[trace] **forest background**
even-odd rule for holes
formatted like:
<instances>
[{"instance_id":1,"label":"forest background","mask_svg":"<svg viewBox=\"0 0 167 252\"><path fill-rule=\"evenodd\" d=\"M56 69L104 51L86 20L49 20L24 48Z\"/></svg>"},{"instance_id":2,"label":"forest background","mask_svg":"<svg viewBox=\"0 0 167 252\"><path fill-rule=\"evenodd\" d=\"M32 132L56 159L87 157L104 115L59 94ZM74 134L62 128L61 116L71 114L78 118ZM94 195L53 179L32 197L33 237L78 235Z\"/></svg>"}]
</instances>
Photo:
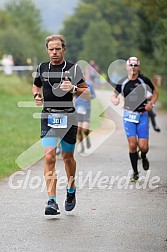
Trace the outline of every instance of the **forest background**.
<instances>
[{"instance_id":1,"label":"forest background","mask_svg":"<svg viewBox=\"0 0 167 252\"><path fill-rule=\"evenodd\" d=\"M166 88L167 76L166 72L167 60L167 1L161 0L138 0L134 1L128 0L80 0L74 10L72 15L68 15L64 20L62 28L58 33L64 34L67 42L67 49L66 58L72 61L85 60L89 62L92 58L97 63L100 69L107 72L109 66L115 59L126 59L130 56L134 55L140 58L142 65L143 73L152 77L154 73L163 76L165 90ZM27 58L37 63L47 59L47 55L44 46L44 38L51 33L47 31L42 24L41 13L32 0L10 0L0 10L0 57L4 54L12 54L16 65L23 65L27 64ZM60 7L64 4L64 8L68 8L65 1L60 1ZM55 15L60 11L57 5L57 12L55 9ZM47 9L47 3L45 5L46 13L48 16Z\"/></svg>"}]
</instances>

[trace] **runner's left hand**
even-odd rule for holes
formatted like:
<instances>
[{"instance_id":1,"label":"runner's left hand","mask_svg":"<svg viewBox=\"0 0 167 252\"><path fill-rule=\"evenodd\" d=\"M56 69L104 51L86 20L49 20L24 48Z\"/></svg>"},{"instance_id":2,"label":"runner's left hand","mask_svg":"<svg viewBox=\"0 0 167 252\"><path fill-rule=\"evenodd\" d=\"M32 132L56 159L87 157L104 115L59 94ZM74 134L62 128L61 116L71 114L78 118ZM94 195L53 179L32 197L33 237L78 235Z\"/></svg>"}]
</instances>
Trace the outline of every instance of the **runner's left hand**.
<instances>
[{"instance_id":1,"label":"runner's left hand","mask_svg":"<svg viewBox=\"0 0 167 252\"><path fill-rule=\"evenodd\" d=\"M73 90L73 84L69 81L68 77L65 77L65 79L60 86L60 89L63 91L68 92L72 90Z\"/></svg>"},{"instance_id":2,"label":"runner's left hand","mask_svg":"<svg viewBox=\"0 0 167 252\"><path fill-rule=\"evenodd\" d=\"M150 103L146 103L148 104L143 104L145 105L145 109L146 111L150 111L152 108L152 104Z\"/></svg>"}]
</instances>

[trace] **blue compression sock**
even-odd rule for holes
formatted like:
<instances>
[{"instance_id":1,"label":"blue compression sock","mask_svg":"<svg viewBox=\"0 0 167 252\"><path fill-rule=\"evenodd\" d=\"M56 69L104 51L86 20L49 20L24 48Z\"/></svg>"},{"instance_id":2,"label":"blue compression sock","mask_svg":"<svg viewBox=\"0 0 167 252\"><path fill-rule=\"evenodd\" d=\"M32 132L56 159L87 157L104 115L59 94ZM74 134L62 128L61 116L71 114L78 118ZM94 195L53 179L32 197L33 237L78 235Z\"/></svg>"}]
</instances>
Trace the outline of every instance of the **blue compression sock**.
<instances>
[{"instance_id":1,"label":"blue compression sock","mask_svg":"<svg viewBox=\"0 0 167 252\"><path fill-rule=\"evenodd\" d=\"M67 192L70 193L74 193L76 191L76 187L72 187L74 188L67 188Z\"/></svg>"},{"instance_id":2,"label":"blue compression sock","mask_svg":"<svg viewBox=\"0 0 167 252\"><path fill-rule=\"evenodd\" d=\"M51 196L50 195L49 200L54 200L56 203L56 197L55 196Z\"/></svg>"}]
</instances>

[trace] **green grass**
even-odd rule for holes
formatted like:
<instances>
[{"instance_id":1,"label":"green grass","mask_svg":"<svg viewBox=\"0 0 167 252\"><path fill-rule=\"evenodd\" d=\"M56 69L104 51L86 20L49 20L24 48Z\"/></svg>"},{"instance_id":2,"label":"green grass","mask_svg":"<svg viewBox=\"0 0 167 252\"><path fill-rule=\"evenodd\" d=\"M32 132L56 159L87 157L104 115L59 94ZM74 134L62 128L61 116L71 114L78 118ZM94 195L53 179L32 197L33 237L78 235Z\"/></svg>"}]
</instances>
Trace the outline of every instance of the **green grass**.
<instances>
[{"instance_id":1,"label":"green grass","mask_svg":"<svg viewBox=\"0 0 167 252\"><path fill-rule=\"evenodd\" d=\"M22 168L28 167L29 166L40 159L43 155L43 150L41 145L39 141L40 139L40 119L33 119L33 112L40 112L41 108L22 107L18 107L18 102L23 101L33 101L32 93L31 92L32 84L28 82L26 78L20 78L16 75L12 75L11 77L5 77L2 73L0 76L0 127L1 131L0 138L0 151L1 155L0 170L0 178L3 178ZM98 100L94 99L92 102L91 125L91 129L99 128L102 120L98 115L102 111L102 107Z\"/></svg>"},{"instance_id":2,"label":"green grass","mask_svg":"<svg viewBox=\"0 0 167 252\"><path fill-rule=\"evenodd\" d=\"M2 75L0 77L0 126L1 130L0 139L1 151L0 174L0 178L7 176L19 169L16 160L18 156L39 139L39 123L32 117L33 113L39 111L39 108L21 108L16 105L20 101L33 101L31 93L31 85L27 82L25 78L21 78L21 79L14 75L11 77L6 77Z\"/></svg>"}]
</instances>

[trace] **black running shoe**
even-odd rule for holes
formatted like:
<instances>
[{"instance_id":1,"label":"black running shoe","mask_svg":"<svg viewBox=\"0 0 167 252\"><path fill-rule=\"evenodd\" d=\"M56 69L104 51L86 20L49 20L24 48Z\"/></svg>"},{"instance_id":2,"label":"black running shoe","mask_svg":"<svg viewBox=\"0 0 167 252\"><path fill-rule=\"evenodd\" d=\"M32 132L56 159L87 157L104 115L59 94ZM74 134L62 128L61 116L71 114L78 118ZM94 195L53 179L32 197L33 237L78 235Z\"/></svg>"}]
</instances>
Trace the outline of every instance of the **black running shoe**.
<instances>
[{"instance_id":1,"label":"black running shoe","mask_svg":"<svg viewBox=\"0 0 167 252\"><path fill-rule=\"evenodd\" d=\"M45 208L45 215L55 215L60 214L59 208L57 203L52 199L53 200L48 200L47 205Z\"/></svg>"},{"instance_id":2,"label":"black running shoe","mask_svg":"<svg viewBox=\"0 0 167 252\"><path fill-rule=\"evenodd\" d=\"M132 175L131 179L130 177L130 182L136 182L139 178L139 173L138 172L134 172Z\"/></svg>"},{"instance_id":3,"label":"black running shoe","mask_svg":"<svg viewBox=\"0 0 167 252\"><path fill-rule=\"evenodd\" d=\"M76 202L75 192L73 193L68 193L68 192L67 190L67 194L65 202L65 209L66 211L70 211L73 210L74 206L75 208Z\"/></svg>"},{"instance_id":4,"label":"black running shoe","mask_svg":"<svg viewBox=\"0 0 167 252\"><path fill-rule=\"evenodd\" d=\"M149 168L149 162L147 158L143 158L145 159L142 159L142 165L144 170L148 170Z\"/></svg>"},{"instance_id":5,"label":"black running shoe","mask_svg":"<svg viewBox=\"0 0 167 252\"><path fill-rule=\"evenodd\" d=\"M155 126L154 129L155 131L160 132L161 131L159 127L157 126Z\"/></svg>"}]
</instances>

